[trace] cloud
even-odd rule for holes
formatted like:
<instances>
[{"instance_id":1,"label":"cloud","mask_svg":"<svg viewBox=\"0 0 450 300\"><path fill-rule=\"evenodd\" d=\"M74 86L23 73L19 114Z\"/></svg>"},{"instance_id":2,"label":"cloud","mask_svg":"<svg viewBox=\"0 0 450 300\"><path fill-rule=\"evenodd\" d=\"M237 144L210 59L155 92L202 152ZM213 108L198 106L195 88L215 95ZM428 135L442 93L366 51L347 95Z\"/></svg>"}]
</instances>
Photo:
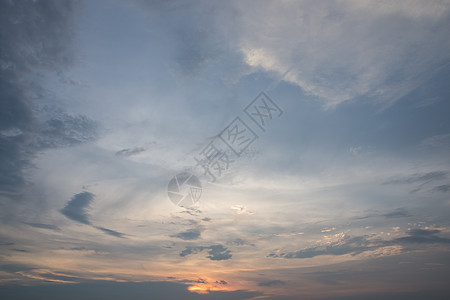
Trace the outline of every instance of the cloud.
<instances>
[{"instance_id":1,"label":"cloud","mask_svg":"<svg viewBox=\"0 0 450 300\"><path fill-rule=\"evenodd\" d=\"M433 190L442 192L446 192L450 191L450 186L449 184L445 184L445 185L436 186Z\"/></svg>"},{"instance_id":2,"label":"cloud","mask_svg":"<svg viewBox=\"0 0 450 300\"><path fill-rule=\"evenodd\" d=\"M140 147L137 147L133 148L129 148L121 150L116 152L115 155L119 157L127 157L139 154L140 153L146 151L146 148Z\"/></svg>"},{"instance_id":3,"label":"cloud","mask_svg":"<svg viewBox=\"0 0 450 300\"><path fill-rule=\"evenodd\" d=\"M114 236L120 238L124 237L124 234L113 230L102 227L94 227L100 230L109 235Z\"/></svg>"},{"instance_id":4,"label":"cloud","mask_svg":"<svg viewBox=\"0 0 450 300\"><path fill-rule=\"evenodd\" d=\"M436 235L436 234L440 233L440 230L433 230L415 229L411 229L406 233L410 236L402 237L398 238L393 241L395 243L408 243L431 244L450 244L450 239L446 238L442 238Z\"/></svg>"},{"instance_id":5,"label":"cloud","mask_svg":"<svg viewBox=\"0 0 450 300\"><path fill-rule=\"evenodd\" d=\"M58 231L61 229L55 225L50 224L34 223L24 222L24 224L28 225L35 228L47 229L52 230Z\"/></svg>"},{"instance_id":6,"label":"cloud","mask_svg":"<svg viewBox=\"0 0 450 300\"><path fill-rule=\"evenodd\" d=\"M84 224L90 225L89 216L88 212L89 206L92 202L94 198L94 194L87 192L83 192L73 196L66 206L60 212L70 219Z\"/></svg>"},{"instance_id":7,"label":"cloud","mask_svg":"<svg viewBox=\"0 0 450 300\"><path fill-rule=\"evenodd\" d=\"M211 260L217 261L218 260L226 260L231 259L232 255L231 256L231 251L229 250L225 247L223 245L217 244L218 245L204 246L197 246L195 247L187 246L180 254L182 257L193 254L196 254L203 251L204 250L208 250L208 254L210 255L206 256Z\"/></svg>"},{"instance_id":8,"label":"cloud","mask_svg":"<svg viewBox=\"0 0 450 300\"><path fill-rule=\"evenodd\" d=\"M355 99L367 99L388 105L400 99L440 72L450 60L448 35L450 6L449 2L397 1L393 3L382 2L341 1L325 4L312 0L290 1L281 4L273 1L262 1L258 6L251 2L233 1L207 3L203 1L171 1L164 5L157 1L136 1L141 8L150 13L153 18L161 18L174 40L174 54L177 69L184 75L196 74L210 64L217 66L223 63L226 70L238 78L245 75L262 71L273 77L299 86L305 93L313 96L329 107Z\"/></svg>"},{"instance_id":9,"label":"cloud","mask_svg":"<svg viewBox=\"0 0 450 300\"><path fill-rule=\"evenodd\" d=\"M255 245L251 244L247 241L240 238L236 238L236 239L229 241L227 244L235 246L239 246L250 245L254 246Z\"/></svg>"},{"instance_id":10,"label":"cloud","mask_svg":"<svg viewBox=\"0 0 450 300\"><path fill-rule=\"evenodd\" d=\"M51 93L41 86L37 78L42 77L44 72L57 73L63 71L73 65L76 59L73 50L73 25L74 15L79 6L78 1L28 1L21 0L17 1L0 1L0 26L2 30L1 42L2 48L0 75L0 132L0 193L7 195L11 198L20 196L25 185L24 171L32 165L32 160L38 152L48 148L73 145L95 139L97 135L95 123L83 116L73 116L54 109L39 107L42 103ZM34 77L35 72L41 74Z\"/></svg>"},{"instance_id":11,"label":"cloud","mask_svg":"<svg viewBox=\"0 0 450 300\"><path fill-rule=\"evenodd\" d=\"M98 226L94 226L89 219L90 218L88 210L94 199L95 195L89 192L83 192L81 193L75 194L72 198L61 211L61 213L70 219L83 224L89 225L100 230L105 233L112 236L121 238L124 237L124 234L113 230Z\"/></svg>"},{"instance_id":12,"label":"cloud","mask_svg":"<svg viewBox=\"0 0 450 300\"><path fill-rule=\"evenodd\" d=\"M170 237L174 237L179 238L183 240L194 240L199 239L201 234L201 230L199 228L195 228L182 232L178 233L174 235L170 235Z\"/></svg>"},{"instance_id":13,"label":"cloud","mask_svg":"<svg viewBox=\"0 0 450 300\"><path fill-rule=\"evenodd\" d=\"M281 253L272 253L268 255L268 257L297 258L311 258L323 255L344 255L348 254L355 255L368 251L374 250L385 247L397 245L404 246L411 244L450 244L450 239L440 237L435 234L441 233L439 230L419 229L411 229L406 232L407 236L398 238L391 240L384 240L367 236L358 236L354 237L346 236L339 240L326 245L322 245L293 252Z\"/></svg>"},{"instance_id":14,"label":"cloud","mask_svg":"<svg viewBox=\"0 0 450 300\"><path fill-rule=\"evenodd\" d=\"M406 177L396 178L390 179L384 182L383 181L383 185L398 184L404 184L421 183L425 182L425 183L437 180L441 180L447 178L448 172L444 171L433 171L435 172L421 173L413 174L413 175Z\"/></svg>"},{"instance_id":15,"label":"cloud","mask_svg":"<svg viewBox=\"0 0 450 300\"><path fill-rule=\"evenodd\" d=\"M284 285L286 282L279 280L271 280L269 281L258 283L258 286L262 286L266 287L275 286Z\"/></svg>"},{"instance_id":16,"label":"cloud","mask_svg":"<svg viewBox=\"0 0 450 300\"><path fill-rule=\"evenodd\" d=\"M248 2L239 3L239 11L243 14L239 37L241 50L249 66L274 74L277 78L299 85L305 92L322 99L326 105L331 106L363 96L379 101L392 103L407 94L435 74L441 65L447 63L449 58L448 50L449 40L443 40L449 29L448 17L450 6L449 2L436 2L425 4L421 1L398 1L394 4L390 3L351 1L342 1L326 4L315 1L287 1L280 5L275 2L267 1L262 5L255 6Z\"/></svg>"},{"instance_id":17,"label":"cloud","mask_svg":"<svg viewBox=\"0 0 450 300\"><path fill-rule=\"evenodd\" d=\"M399 218L408 217L412 216L407 212L407 210L403 208L399 208L393 211L382 215L383 216L387 218Z\"/></svg>"}]
</instances>

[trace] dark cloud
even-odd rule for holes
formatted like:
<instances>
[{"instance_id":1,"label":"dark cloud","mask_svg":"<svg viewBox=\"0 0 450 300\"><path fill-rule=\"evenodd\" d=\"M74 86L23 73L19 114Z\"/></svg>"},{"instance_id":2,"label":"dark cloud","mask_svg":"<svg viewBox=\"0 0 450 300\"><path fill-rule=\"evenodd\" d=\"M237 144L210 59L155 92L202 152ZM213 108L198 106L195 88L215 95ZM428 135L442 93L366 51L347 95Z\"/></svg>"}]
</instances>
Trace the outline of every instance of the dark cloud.
<instances>
[{"instance_id":1,"label":"dark cloud","mask_svg":"<svg viewBox=\"0 0 450 300\"><path fill-rule=\"evenodd\" d=\"M438 230L413 229L406 232L407 236L398 238L391 240L384 240L377 238L373 238L369 236L345 237L341 240L326 245L313 247L293 252L281 253L272 253L267 256L269 257L298 258L311 258L322 255L344 255L348 254L355 255L368 251L375 250L384 247L398 245L403 246L407 246L411 244L450 244L450 239L437 236L437 234L441 232Z\"/></svg>"},{"instance_id":2,"label":"dark cloud","mask_svg":"<svg viewBox=\"0 0 450 300\"><path fill-rule=\"evenodd\" d=\"M137 147L133 148L129 148L118 151L115 154L115 156L120 157L127 157L138 154L142 152L146 151L146 148L140 147Z\"/></svg>"},{"instance_id":3,"label":"dark cloud","mask_svg":"<svg viewBox=\"0 0 450 300\"><path fill-rule=\"evenodd\" d=\"M30 252L28 250L22 249L14 248L11 250L18 252Z\"/></svg>"},{"instance_id":4,"label":"dark cloud","mask_svg":"<svg viewBox=\"0 0 450 300\"><path fill-rule=\"evenodd\" d=\"M2 60L5 61L8 70L27 71L34 67L57 69L70 64L74 61L74 56L71 50L73 34L73 14L78 9L79 1L63 0L34 1L18 0L16 1L1 1L0 8L0 22L2 30Z\"/></svg>"},{"instance_id":5,"label":"dark cloud","mask_svg":"<svg viewBox=\"0 0 450 300\"><path fill-rule=\"evenodd\" d=\"M193 254L196 254L203 251L204 250L208 250L208 254L207 257L211 260L226 260L231 259L232 255L231 256L231 251L229 250L225 247L223 245L217 244L218 245L204 246L197 246L195 247L187 246L180 254L182 257Z\"/></svg>"},{"instance_id":6,"label":"dark cloud","mask_svg":"<svg viewBox=\"0 0 450 300\"><path fill-rule=\"evenodd\" d=\"M169 236L179 238L183 240L195 240L199 239L201 234L201 230L198 228L196 228L192 229Z\"/></svg>"},{"instance_id":7,"label":"dark cloud","mask_svg":"<svg viewBox=\"0 0 450 300\"><path fill-rule=\"evenodd\" d=\"M24 224L28 225L35 228L47 229L52 230L58 231L61 229L55 225L50 224L34 223L24 222Z\"/></svg>"},{"instance_id":8,"label":"dark cloud","mask_svg":"<svg viewBox=\"0 0 450 300\"><path fill-rule=\"evenodd\" d=\"M94 194L87 192L83 192L73 196L66 206L60 212L70 219L81 223L90 225L88 210L89 206L92 202L94 198Z\"/></svg>"},{"instance_id":9,"label":"dark cloud","mask_svg":"<svg viewBox=\"0 0 450 300\"><path fill-rule=\"evenodd\" d=\"M400 208L393 211L382 215L383 216L387 218L399 218L408 217L412 216L407 212L407 210L403 208Z\"/></svg>"},{"instance_id":10,"label":"dark cloud","mask_svg":"<svg viewBox=\"0 0 450 300\"><path fill-rule=\"evenodd\" d=\"M94 199L95 195L91 193L87 192L83 192L75 195L72 198L67 204L61 211L61 213L70 219L83 224L90 225L96 228L109 235L120 238L124 237L124 234L113 230L98 226L94 226L89 219L89 214L88 210Z\"/></svg>"},{"instance_id":11,"label":"dark cloud","mask_svg":"<svg viewBox=\"0 0 450 300\"><path fill-rule=\"evenodd\" d=\"M408 243L431 244L450 244L450 239L446 238L442 238L436 235L437 234L441 232L438 230L430 230L416 229L412 229L407 232L409 236L398 238L394 240L394 242L399 243Z\"/></svg>"},{"instance_id":12,"label":"dark cloud","mask_svg":"<svg viewBox=\"0 0 450 300\"><path fill-rule=\"evenodd\" d=\"M37 114L39 110L36 106L40 99L47 97L45 90L36 82L31 79L33 72L49 71L58 74L72 66L75 60L73 49L73 25L74 15L80 5L76 0L62 0L34 1L18 0L16 1L0 1L0 45L1 49L0 58L0 88L2 92L0 98L0 193L6 195L11 198L20 196L25 185L24 172L27 168L32 167L32 160L38 152L50 147L68 146L94 139L96 135L96 126L92 121L83 116L71 116L62 112L50 114L44 112L45 118Z\"/></svg>"},{"instance_id":13,"label":"dark cloud","mask_svg":"<svg viewBox=\"0 0 450 300\"><path fill-rule=\"evenodd\" d=\"M39 135L36 139L35 146L40 149L72 146L94 140L97 136L97 125L95 122L84 116L72 116L58 109L48 109L46 120L41 126Z\"/></svg>"},{"instance_id":14,"label":"dark cloud","mask_svg":"<svg viewBox=\"0 0 450 300\"><path fill-rule=\"evenodd\" d=\"M124 234L113 230L102 227L94 227L102 231L107 234L112 236L121 238L124 237Z\"/></svg>"},{"instance_id":15,"label":"dark cloud","mask_svg":"<svg viewBox=\"0 0 450 300\"><path fill-rule=\"evenodd\" d=\"M219 280L215 282L215 283L223 285L227 285L229 283L224 280Z\"/></svg>"},{"instance_id":16,"label":"dark cloud","mask_svg":"<svg viewBox=\"0 0 450 300\"><path fill-rule=\"evenodd\" d=\"M178 281L180 282L185 283L201 283L203 284L208 283L207 280L206 280L202 278L199 278L195 280L190 280L186 279Z\"/></svg>"},{"instance_id":17,"label":"dark cloud","mask_svg":"<svg viewBox=\"0 0 450 300\"><path fill-rule=\"evenodd\" d=\"M284 281L278 280L271 280L269 281L258 283L258 286L263 286L267 287L274 286L284 285L285 283Z\"/></svg>"},{"instance_id":18,"label":"dark cloud","mask_svg":"<svg viewBox=\"0 0 450 300\"><path fill-rule=\"evenodd\" d=\"M235 246L240 246L249 245L254 246L254 244L252 244L247 241L240 238L237 238L228 242L227 243L227 244Z\"/></svg>"},{"instance_id":19,"label":"dark cloud","mask_svg":"<svg viewBox=\"0 0 450 300\"><path fill-rule=\"evenodd\" d=\"M446 184L444 185L436 186L433 190L441 192L445 192L443 193L450 191L450 184Z\"/></svg>"},{"instance_id":20,"label":"dark cloud","mask_svg":"<svg viewBox=\"0 0 450 300\"><path fill-rule=\"evenodd\" d=\"M390 179L384 182L383 185L396 184L408 184L417 183L430 182L436 180L441 180L447 178L447 176L448 172L442 171L435 171L433 172L423 173L419 173L412 175L408 177L396 178Z\"/></svg>"},{"instance_id":21,"label":"dark cloud","mask_svg":"<svg viewBox=\"0 0 450 300\"><path fill-rule=\"evenodd\" d=\"M0 241L0 246L7 246L14 245L14 243L12 242L6 242Z\"/></svg>"},{"instance_id":22,"label":"dark cloud","mask_svg":"<svg viewBox=\"0 0 450 300\"><path fill-rule=\"evenodd\" d=\"M398 208L390 212L384 213L374 213L362 216L355 217L355 219L362 220L360 219L365 219L373 217L377 217L394 218L402 218L411 217L411 214L404 208Z\"/></svg>"},{"instance_id":23,"label":"dark cloud","mask_svg":"<svg viewBox=\"0 0 450 300\"><path fill-rule=\"evenodd\" d=\"M450 291L442 290L429 290L427 291L403 292L397 292L375 293L370 293L354 295L338 296L333 297L321 298L323 300L358 300L362 299L369 300L376 300L380 299L387 300L421 300L425 299L444 300L448 299L450 296Z\"/></svg>"}]
</instances>

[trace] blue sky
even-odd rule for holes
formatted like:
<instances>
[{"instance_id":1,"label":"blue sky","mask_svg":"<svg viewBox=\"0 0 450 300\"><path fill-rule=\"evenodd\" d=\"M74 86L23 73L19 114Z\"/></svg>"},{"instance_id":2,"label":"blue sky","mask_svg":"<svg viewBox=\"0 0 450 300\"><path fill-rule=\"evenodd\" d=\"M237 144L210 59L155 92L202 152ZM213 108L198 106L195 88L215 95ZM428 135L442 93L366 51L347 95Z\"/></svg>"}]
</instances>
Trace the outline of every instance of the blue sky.
<instances>
[{"instance_id":1,"label":"blue sky","mask_svg":"<svg viewBox=\"0 0 450 300\"><path fill-rule=\"evenodd\" d=\"M450 1L442 1L184 1L47 1L1 1L2 54L1 61L0 169L0 295L22 300L29 293L45 299L79 299L114 291L108 299L120 299L127 295L134 299L354 299L360 298L413 299L448 297L450 228L449 215L450 172L450 111L448 82L450 77ZM201 196L192 207L176 206L167 195L168 183L175 175L188 172L199 179L202 186ZM207 173L197 162L213 144L230 163L220 173L211 166ZM226 137L237 122L254 140L234 153ZM246 114L246 107L254 109L256 103L265 116Z\"/></svg>"}]
</instances>

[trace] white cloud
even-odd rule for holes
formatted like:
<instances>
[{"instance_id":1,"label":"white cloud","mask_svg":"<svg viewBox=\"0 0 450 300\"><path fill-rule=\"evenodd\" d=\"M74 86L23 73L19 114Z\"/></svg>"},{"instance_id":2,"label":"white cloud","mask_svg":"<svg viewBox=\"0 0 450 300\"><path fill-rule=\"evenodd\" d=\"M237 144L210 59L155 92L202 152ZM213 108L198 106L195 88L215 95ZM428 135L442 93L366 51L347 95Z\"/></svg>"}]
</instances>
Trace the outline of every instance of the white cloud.
<instances>
[{"instance_id":1,"label":"white cloud","mask_svg":"<svg viewBox=\"0 0 450 300\"><path fill-rule=\"evenodd\" d=\"M365 1L337 1L333 2L299 1L266 1L257 5L253 2L239 2L238 6L242 17L241 20L238 46L245 58L245 62L256 69L267 71L284 80L298 85L306 92L323 100L325 105L329 107L362 96L368 96L386 104L392 103L408 93L436 73L440 66L446 63L450 57L448 50L449 43L446 37L450 29L448 22L443 22L449 14L450 1L397 1L393 3L386 1L369 2Z\"/></svg>"}]
</instances>

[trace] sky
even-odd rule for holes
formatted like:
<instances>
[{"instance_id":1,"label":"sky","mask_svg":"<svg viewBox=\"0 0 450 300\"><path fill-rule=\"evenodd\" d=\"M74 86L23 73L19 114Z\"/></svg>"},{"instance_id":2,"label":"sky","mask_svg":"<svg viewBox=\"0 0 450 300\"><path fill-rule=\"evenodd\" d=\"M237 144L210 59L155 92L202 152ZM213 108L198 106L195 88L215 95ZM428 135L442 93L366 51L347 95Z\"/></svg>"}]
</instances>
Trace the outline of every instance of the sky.
<instances>
[{"instance_id":1,"label":"sky","mask_svg":"<svg viewBox=\"0 0 450 300\"><path fill-rule=\"evenodd\" d=\"M450 86L450 1L384 1L232 0L228 1L186 0L84 0L0 0L0 86L0 297L7 299L211 299L269 299L448 299L450 292Z\"/></svg>"}]
</instances>

